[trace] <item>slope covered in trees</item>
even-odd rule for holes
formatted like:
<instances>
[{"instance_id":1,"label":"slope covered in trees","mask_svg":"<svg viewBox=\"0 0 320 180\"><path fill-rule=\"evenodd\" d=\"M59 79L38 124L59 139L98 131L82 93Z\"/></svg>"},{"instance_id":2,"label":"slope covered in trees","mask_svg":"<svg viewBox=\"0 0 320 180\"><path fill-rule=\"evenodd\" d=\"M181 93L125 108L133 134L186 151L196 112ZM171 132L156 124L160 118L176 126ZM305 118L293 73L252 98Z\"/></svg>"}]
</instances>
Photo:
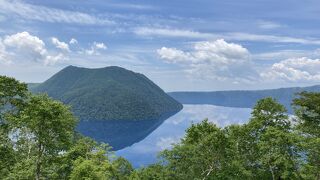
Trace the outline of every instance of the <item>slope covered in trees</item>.
<instances>
[{"instance_id":1,"label":"slope covered in trees","mask_svg":"<svg viewBox=\"0 0 320 180\"><path fill-rule=\"evenodd\" d=\"M186 136L171 148L160 153L159 162L155 164L139 169L133 169L130 163L123 158L114 156L108 145L98 143L75 132L76 119L72 115L69 107L58 101L52 99L45 95L32 95L27 92L27 86L11 78L0 76L0 175L1 179L29 179L67 179L76 180L80 179L97 180L113 179L118 180L132 180L167 179L171 180L198 179L308 179L320 179L320 93L312 93L302 92L292 101L295 112L295 117L291 118L287 115L285 107L272 98L265 98L258 101L253 109L251 118L247 124L239 125L233 125L221 128L206 120L198 124L194 124L186 130Z\"/></svg>"},{"instance_id":2,"label":"slope covered in trees","mask_svg":"<svg viewBox=\"0 0 320 180\"><path fill-rule=\"evenodd\" d=\"M320 93L310 93L302 92L293 102L296 116L292 119L287 114L285 107L272 98L267 98L259 100L254 107L252 112L252 116L247 124L239 125L232 125L224 128L220 128L206 120L201 123L192 125L186 132L185 136L180 143L175 144L172 149L161 152L159 163L136 171L137 177L144 179L151 177L154 179L204 179L270 179L308 179L312 180L320 178Z\"/></svg>"},{"instance_id":3,"label":"slope covered in trees","mask_svg":"<svg viewBox=\"0 0 320 180\"><path fill-rule=\"evenodd\" d=\"M72 106L73 113L82 120L139 120L156 119L165 114L171 114L181 110L182 105L168 95L161 89L144 75L127 70L119 67L113 66L104 68L94 69L81 68L72 66L68 66L43 83L35 86L34 85L29 88L35 93L44 92L51 97Z\"/></svg>"},{"instance_id":4,"label":"slope covered in trees","mask_svg":"<svg viewBox=\"0 0 320 180\"><path fill-rule=\"evenodd\" d=\"M304 87L285 88L265 90L257 90L245 91L241 90L227 91L200 92L172 92L168 94L178 101L183 104L209 104L221 106L232 107L252 108L258 100L264 98L269 97L273 97L286 107L290 113L293 113L293 109L291 107L291 103L297 93L304 91L311 92L320 92L320 85L316 86Z\"/></svg>"}]
</instances>

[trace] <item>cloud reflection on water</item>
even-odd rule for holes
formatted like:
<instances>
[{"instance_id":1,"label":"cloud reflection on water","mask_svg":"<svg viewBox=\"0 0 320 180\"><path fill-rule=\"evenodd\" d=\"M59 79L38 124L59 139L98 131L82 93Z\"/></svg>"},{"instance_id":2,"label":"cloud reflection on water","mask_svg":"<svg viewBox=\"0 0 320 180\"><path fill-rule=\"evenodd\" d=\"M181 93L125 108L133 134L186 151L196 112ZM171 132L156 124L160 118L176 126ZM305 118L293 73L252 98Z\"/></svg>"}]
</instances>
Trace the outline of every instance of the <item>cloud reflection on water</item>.
<instances>
[{"instance_id":1,"label":"cloud reflection on water","mask_svg":"<svg viewBox=\"0 0 320 180\"><path fill-rule=\"evenodd\" d=\"M224 127L231 124L242 124L248 121L249 117L250 117L251 109L247 108L234 108L217 106L209 105L184 105L183 110L168 119L155 130L147 137L140 142L136 143L131 146L116 152L117 155L122 156L128 159L135 167L139 167L147 165L155 162L158 152L171 147L171 144L178 143L185 133L185 130L193 123L198 123L207 118L209 119L209 121L214 123L221 127Z\"/></svg>"}]
</instances>

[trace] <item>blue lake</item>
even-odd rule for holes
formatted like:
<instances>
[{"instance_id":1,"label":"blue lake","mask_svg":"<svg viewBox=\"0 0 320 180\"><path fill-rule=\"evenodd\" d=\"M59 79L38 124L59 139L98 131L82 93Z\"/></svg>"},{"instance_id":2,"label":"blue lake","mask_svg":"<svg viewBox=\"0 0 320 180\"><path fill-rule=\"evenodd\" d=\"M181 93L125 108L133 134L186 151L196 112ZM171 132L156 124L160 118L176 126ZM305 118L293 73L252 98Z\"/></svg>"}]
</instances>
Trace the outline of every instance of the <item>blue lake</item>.
<instances>
[{"instance_id":1,"label":"blue lake","mask_svg":"<svg viewBox=\"0 0 320 180\"><path fill-rule=\"evenodd\" d=\"M165 120L159 125L151 130L151 132L148 132L147 136L131 145L120 150L116 151L116 155L121 156L127 159L136 167L141 167L156 162L157 158L157 154L161 151L165 149L170 148L173 143L177 143L185 134L185 130L193 123L198 123L207 118L212 122L222 127L232 124L242 124L247 122L250 116L251 109L247 108L234 108L217 106L209 105L184 105L184 108L180 112L169 118Z\"/></svg>"}]
</instances>

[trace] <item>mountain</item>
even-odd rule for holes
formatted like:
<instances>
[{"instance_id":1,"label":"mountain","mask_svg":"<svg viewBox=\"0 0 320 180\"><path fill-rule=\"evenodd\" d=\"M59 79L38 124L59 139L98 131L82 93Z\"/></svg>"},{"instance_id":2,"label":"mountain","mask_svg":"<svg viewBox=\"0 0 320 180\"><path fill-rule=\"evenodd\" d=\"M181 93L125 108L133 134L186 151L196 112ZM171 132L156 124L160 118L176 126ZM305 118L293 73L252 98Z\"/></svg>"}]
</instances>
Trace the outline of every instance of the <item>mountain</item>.
<instances>
[{"instance_id":1,"label":"mountain","mask_svg":"<svg viewBox=\"0 0 320 180\"><path fill-rule=\"evenodd\" d=\"M72 106L72 109L75 115L83 121L96 120L142 120L155 119L166 114L172 114L182 109L182 105L168 95L161 89L144 75L130 71L120 67L112 66L103 68L95 69L82 68L73 66L68 66L43 83L29 86L30 90L35 93L40 93L45 92L50 96Z\"/></svg>"},{"instance_id":2,"label":"mountain","mask_svg":"<svg viewBox=\"0 0 320 180\"><path fill-rule=\"evenodd\" d=\"M305 87L284 88L265 90L260 90L244 91L240 90L230 91L224 91L202 92L174 92L168 93L169 95L178 101L183 104L210 104L219 106L234 107L252 108L259 99L267 97L272 97L276 99L281 103L286 106L286 107L291 114L293 111L291 105L292 100L298 92L306 91L313 92L320 92L320 85L315 86Z\"/></svg>"}]
</instances>

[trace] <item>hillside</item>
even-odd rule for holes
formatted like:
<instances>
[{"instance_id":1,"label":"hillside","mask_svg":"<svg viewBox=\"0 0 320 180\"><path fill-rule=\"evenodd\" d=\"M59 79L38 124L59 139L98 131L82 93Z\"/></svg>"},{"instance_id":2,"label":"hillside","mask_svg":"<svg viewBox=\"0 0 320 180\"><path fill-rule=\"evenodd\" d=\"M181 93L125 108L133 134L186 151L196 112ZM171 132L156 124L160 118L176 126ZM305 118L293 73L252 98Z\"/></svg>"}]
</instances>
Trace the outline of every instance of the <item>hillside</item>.
<instances>
[{"instance_id":1,"label":"hillside","mask_svg":"<svg viewBox=\"0 0 320 180\"><path fill-rule=\"evenodd\" d=\"M30 89L33 93L46 92L50 96L72 106L73 111L82 121L91 120L139 120L154 119L166 114L174 113L182 109L182 105L169 96L161 89L144 75L127 70L126 69L114 66L104 68L94 69L81 68L73 66L68 66L43 83L36 86L31 86Z\"/></svg>"},{"instance_id":2,"label":"hillside","mask_svg":"<svg viewBox=\"0 0 320 180\"><path fill-rule=\"evenodd\" d=\"M294 98L296 93L304 91L315 92L320 92L320 85L318 86L303 87L285 88L266 90L261 90L243 91L239 90L235 91L224 91L202 92L172 92L168 94L178 101L183 104L209 104L221 106L232 107L236 107L251 108L255 105L256 101L262 98L267 97L272 97L276 99L281 103L286 106L286 107L290 113L293 111L291 107L291 103L293 98Z\"/></svg>"}]
</instances>

